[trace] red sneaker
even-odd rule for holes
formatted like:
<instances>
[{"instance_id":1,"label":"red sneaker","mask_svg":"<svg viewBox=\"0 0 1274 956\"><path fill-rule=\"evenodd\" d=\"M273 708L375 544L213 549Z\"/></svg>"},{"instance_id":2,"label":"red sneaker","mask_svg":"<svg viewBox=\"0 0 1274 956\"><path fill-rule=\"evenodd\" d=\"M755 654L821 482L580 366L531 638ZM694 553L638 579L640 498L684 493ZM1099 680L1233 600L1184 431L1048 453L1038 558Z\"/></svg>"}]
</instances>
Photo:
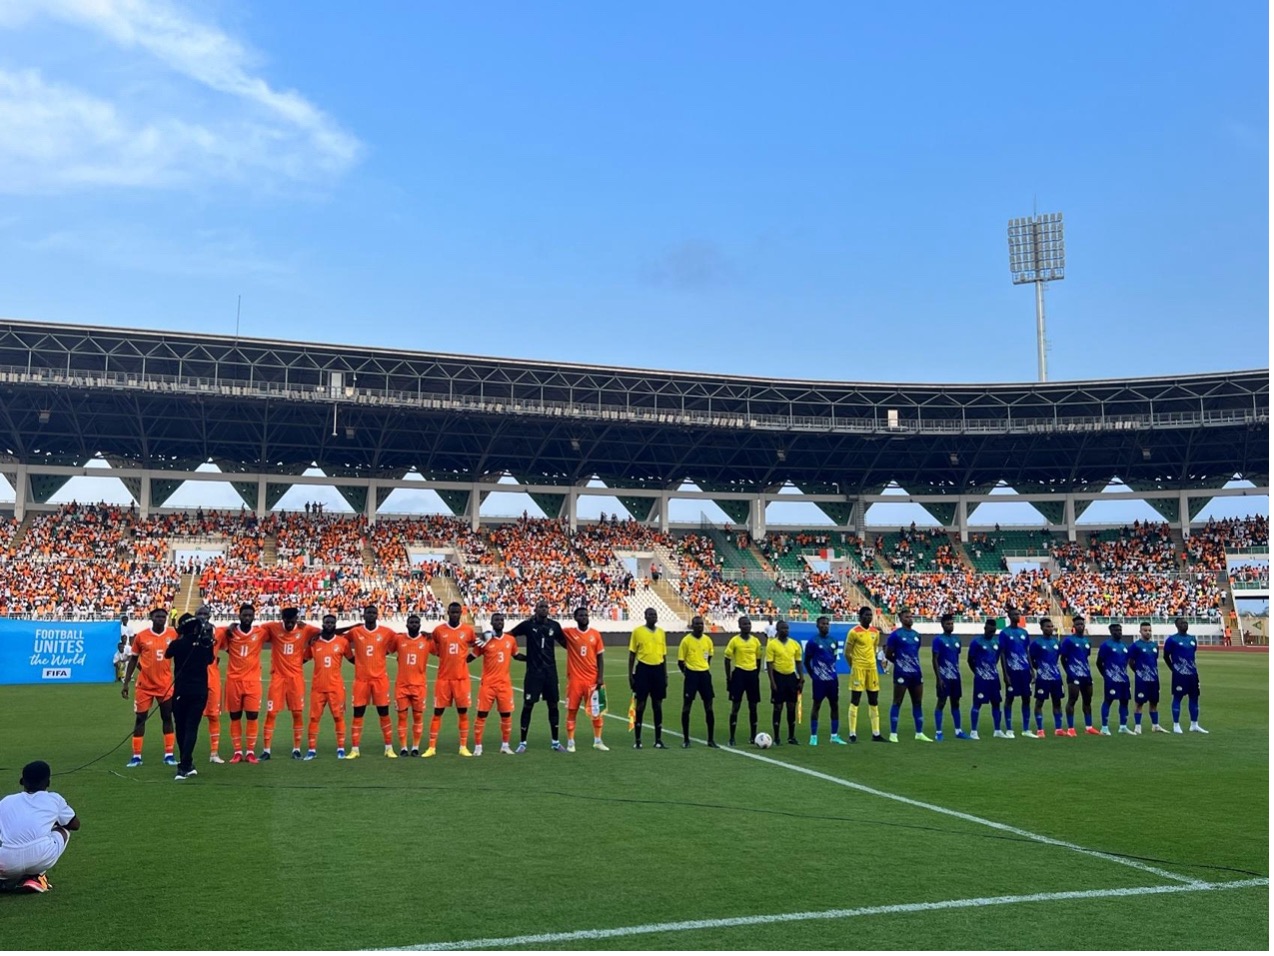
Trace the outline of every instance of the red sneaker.
<instances>
[{"instance_id":1,"label":"red sneaker","mask_svg":"<svg viewBox=\"0 0 1274 956\"><path fill-rule=\"evenodd\" d=\"M247 763L252 764L258 764L259 760L255 753L251 751L248 751L245 758Z\"/></svg>"},{"instance_id":2,"label":"red sneaker","mask_svg":"<svg viewBox=\"0 0 1274 956\"><path fill-rule=\"evenodd\" d=\"M1054 738L1063 738L1068 737L1065 728L1059 728L1054 730L1053 734Z\"/></svg>"},{"instance_id":3,"label":"red sneaker","mask_svg":"<svg viewBox=\"0 0 1274 956\"><path fill-rule=\"evenodd\" d=\"M243 753L236 751L231 758L229 762L231 764L237 764L243 762Z\"/></svg>"},{"instance_id":4,"label":"red sneaker","mask_svg":"<svg viewBox=\"0 0 1274 956\"><path fill-rule=\"evenodd\" d=\"M1100 731L1095 728L1096 727L1089 726L1084 731L1086 735L1100 735Z\"/></svg>"}]
</instances>

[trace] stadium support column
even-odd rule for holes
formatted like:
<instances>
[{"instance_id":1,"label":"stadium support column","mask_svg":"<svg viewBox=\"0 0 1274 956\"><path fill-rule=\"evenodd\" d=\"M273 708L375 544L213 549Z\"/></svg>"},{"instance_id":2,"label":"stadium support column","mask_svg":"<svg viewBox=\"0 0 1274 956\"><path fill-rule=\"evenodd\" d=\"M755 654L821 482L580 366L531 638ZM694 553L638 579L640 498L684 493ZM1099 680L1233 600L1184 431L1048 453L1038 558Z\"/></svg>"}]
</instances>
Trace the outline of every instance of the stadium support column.
<instances>
[{"instance_id":1,"label":"stadium support column","mask_svg":"<svg viewBox=\"0 0 1274 956\"><path fill-rule=\"evenodd\" d=\"M378 486L376 480L371 480L368 485L366 502L365 507L365 515L368 525L374 525L376 522L378 495Z\"/></svg>"},{"instance_id":2,"label":"stadium support column","mask_svg":"<svg viewBox=\"0 0 1274 956\"><path fill-rule=\"evenodd\" d=\"M1187 491L1183 490L1179 492L1179 510L1178 512L1183 540L1187 540L1190 536L1191 513L1189 509L1189 496Z\"/></svg>"},{"instance_id":3,"label":"stadium support column","mask_svg":"<svg viewBox=\"0 0 1274 956\"><path fill-rule=\"evenodd\" d=\"M1064 502L1064 518L1067 534L1067 540L1071 542L1076 541L1077 535L1075 508L1075 498L1073 494L1068 493L1065 497Z\"/></svg>"},{"instance_id":4,"label":"stadium support column","mask_svg":"<svg viewBox=\"0 0 1274 956\"><path fill-rule=\"evenodd\" d=\"M658 524L660 532L665 534L669 532L669 498L667 494L661 494L656 503Z\"/></svg>"},{"instance_id":5,"label":"stadium support column","mask_svg":"<svg viewBox=\"0 0 1274 956\"><path fill-rule=\"evenodd\" d=\"M23 520L30 493L30 484L26 464L20 463L16 467L16 474L14 479L15 503L14 517L19 523Z\"/></svg>"},{"instance_id":6,"label":"stadium support column","mask_svg":"<svg viewBox=\"0 0 1274 956\"><path fill-rule=\"evenodd\" d=\"M471 530L475 532L479 530L480 524L480 509L482 501L482 494L478 483L474 483L470 492L469 507L469 514L471 526Z\"/></svg>"},{"instance_id":7,"label":"stadium support column","mask_svg":"<svg viewBox=\"0 0 1274 956\"><path fill-rule=\"evenodd\" d=\"M257 519L263 519L268 512L267 495L267 484L265 476L259 476L257 483L257 502L255 512Z\"/></svg>"},{"instance_id":8,"label":"stadium support column","mask_svg":"<svg viewBox=\"0 0 1274 956\"><path fill-rule=\"evenodd\" d=\"M757 496L749 501L749 533L754 541L759 541L766 536L766 502L764 496Z\"/></svg>"},{"instance_id":9,"label":"stadium support column","mask_svg":"<svg viewBox=\"0 0 1274 956\"><path fill-rule=\"evenodd\" d=\"M968 522L969 510L967 497L963 496L959 496L957 503L956 514L958 526L959 536L961 543L967 543L969 539L969 529Z\"/></svg>"},{"instance_id":10,"label":"stadium support column","mask_svg":"<svg viewBox=\"0 0 1274 956\"><path fill-rule=\"evenodd\" d=\"M571 533L576 532L578 525L578 503L579 497L576 488L571 488L566 492L565 505L567 512L568 528Z\"/></svg>"},{"instance_id":11,"label":"stadium support column","mask_svg":"<svg viewBox=\"0 0 1274 956\"><path fill-rule=\"evenodd\" d=\"M139 509L140 517L144 519L150 517L151 501L151 479L148 472L144 472L140 480L139 501Z\"/></svg>"}]
</instances>

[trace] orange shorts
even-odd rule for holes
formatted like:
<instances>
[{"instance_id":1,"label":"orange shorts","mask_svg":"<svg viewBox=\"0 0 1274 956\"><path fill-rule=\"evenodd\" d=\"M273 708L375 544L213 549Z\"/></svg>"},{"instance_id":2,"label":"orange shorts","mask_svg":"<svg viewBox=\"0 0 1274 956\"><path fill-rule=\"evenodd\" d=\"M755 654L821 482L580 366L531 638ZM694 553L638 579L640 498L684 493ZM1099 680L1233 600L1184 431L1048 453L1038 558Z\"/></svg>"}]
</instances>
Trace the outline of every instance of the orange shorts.
<instances>
[{"instance_id":1,"label":"orange shorts","mask_svg":"<svg viewBox=\"0 0 1274 956\"><path fill-rule=\"evenodd\" d=\"M171 688L161 692L142 688L138 685L134 692L134 713L148 713L153 703L165 703L171 701L172 695Z\"/></svg>"},{"instance_id":2,"label":"orange shorts","mask_svg":"<svg viewBox=\"0 0 1274 956\"><path fill-rule=\"evenodd\" d=\"M226 710L233 714L243 711L254 712L259 712L261 708L261 690L259 681L226 680Z\"/></svg>"},{"instance_id":3,"label":"orange shorts","mask_svg":"<svg viewBox=\"0 0 1274 956\"><path fill-rule=\"evenodd\" d=\"M582 706L588 708L591 696L596 687L595 683L576 683L568 680L567 691L567 711L573 711Z\"/></svg>"},{"instance_id":4,"label":"orange shorts","mask_svg":"<svg viewBox=\"0 0 1274 956\"><path fill-rule=\"evenodd\" d=\"M457 708L469 708L471 701L471 682L468 678L451 680L437 679L435 683L434 705L435 709L445 708L454 704Z\"/></svg>"},{"instance_id":5,"label":"orange shorts","mask_svg":"<svg viewBox=\"0 0 1274 956\"><path fill-rule=\"evenodd\" d=\"M311 690L310 712L312 716L320 716L326 708L330 708L334 714L343 714L345 703L345 691L343 687L338 690L319 691Z\"/></svg>"},{"instance_id":6,"label":"orange shorts","mask_svg":"<svg viewBox=\"0 0 1274 956\"><path fill-rule=\"evenodd\" d=\"M304 695L305 687L303 677L280 677L272 678L268 687L266 705L266 712L277 713L285 709L291 711L301 711L304 706Z\"/></svg>"},{"instance_id":7,"label":"orange shorts","mask_svg":"<svg viewBox=\"0 0 1274 956\"><path fill-rule=\"evenodd\" d=\"M412 709L420 712L424 710L427 693L426 685L416 685L412 686L395 686L395 696L398 710Z\"/></svg>"},{"instance_id":8,"label":"orange shorts","mask_svg":"<svg viewBox=\"0 0 1274 956\"><path fill-rule=\"evenodd\" d=\"M358 680L354 680L353 703L354 707L364 707L371 703L378 707L386 707L389 703L389 681L387 676L381 678Z\"/></svg>"},{"instance_id":9,"label":"orange shorts","mask_svg":"<svg viewBox=\"0 0 1274 956\"><path fill-rule=\"evenodd\" d=\"M222 709L222 687L220 679L214 682L210 680L208 686L208 697L203 716L213 718L220 716Z\"/></svg>"},{"instance_id":10,"label":"orange shorts","mask_svg":"<svg viewBox=\"0 0 1274 956\"><path fill-rule=\"evenodd\" d=\"M494 703L498 712L503 713L511 713L513 709L513 689L511 683L490 684L484 681L480 684L478 698L478 711L483 712L490 712Z\"/></svg>"}]
</instances>

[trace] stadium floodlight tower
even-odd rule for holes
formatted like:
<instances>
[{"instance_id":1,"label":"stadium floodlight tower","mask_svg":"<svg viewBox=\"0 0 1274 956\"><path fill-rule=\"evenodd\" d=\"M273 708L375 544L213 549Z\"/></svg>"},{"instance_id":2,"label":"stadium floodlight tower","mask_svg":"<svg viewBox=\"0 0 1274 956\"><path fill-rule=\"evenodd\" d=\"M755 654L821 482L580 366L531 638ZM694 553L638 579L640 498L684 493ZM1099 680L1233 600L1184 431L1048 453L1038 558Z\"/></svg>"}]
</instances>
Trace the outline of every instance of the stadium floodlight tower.
<instances>
[{"instance_id":1,"label":"stadium floodlight tower","mask_svg":"<svg viewBox=\"0 0 1274 956\"><path fill-rule=\"evenodd\" d=\"M1008 236L1011 275L1014 284L1034 283L1036 290L1036 315L1039 382L1047 381L1044 291L1047 282L1064 279L1065 265L1065 254L1062 213L1054 213L1011 219L1008 225Z\"/></svg>"}]
</instances>

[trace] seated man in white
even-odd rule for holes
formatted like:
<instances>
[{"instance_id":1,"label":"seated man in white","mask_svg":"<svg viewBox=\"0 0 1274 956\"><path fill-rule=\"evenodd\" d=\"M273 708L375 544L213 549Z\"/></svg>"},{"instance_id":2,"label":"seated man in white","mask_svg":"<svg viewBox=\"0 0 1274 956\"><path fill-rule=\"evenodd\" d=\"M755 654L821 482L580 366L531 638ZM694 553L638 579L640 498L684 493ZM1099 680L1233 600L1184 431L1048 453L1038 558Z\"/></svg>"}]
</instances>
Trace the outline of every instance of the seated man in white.
<instances>
[{"instance_id":1,"label":"seated man in white","mask_svg":"<svg viewBox=\"0 0 1274 956\"><path fill-rule=\"evenodd\" d=\"M80 820L62 796L48 790L51 778L50 766L43 761L33 761L24 767L20 781L23 791L0 799L0 889L23 892L44 892L51 888L45 873L59 860L69 841L69 831L79 830Z\"/></svg>"}]
</instances>

